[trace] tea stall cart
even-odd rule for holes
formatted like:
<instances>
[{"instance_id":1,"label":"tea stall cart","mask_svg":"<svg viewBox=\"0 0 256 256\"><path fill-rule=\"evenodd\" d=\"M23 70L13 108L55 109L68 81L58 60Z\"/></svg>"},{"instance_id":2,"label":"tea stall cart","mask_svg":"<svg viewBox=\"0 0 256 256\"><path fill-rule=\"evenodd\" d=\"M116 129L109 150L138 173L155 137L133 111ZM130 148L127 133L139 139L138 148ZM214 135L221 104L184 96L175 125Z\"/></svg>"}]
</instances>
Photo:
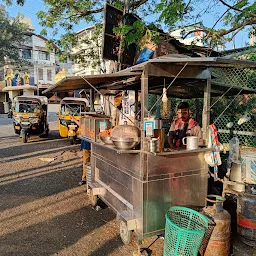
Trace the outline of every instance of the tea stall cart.
<instances>
[{"instance_id":1,"label":"tea stall cart","mask_svg":"<svg viewBox=\"0 0 256 256\"><path fill-rule=\"evenodd\" d=\"M254 62L221 58L177 58L166 57L151 60L113 74L106 74L90 76L68 77L45 91L65 91L77 89L88 89L91 93L91 106L93 106L94 91L104 94L111 91L134 90L138 101L138 94L141 93L141 120L138 125L141 130L141 136L140 149L122 150L102 143L98 138L81 137L91 142L91 172L88 179L88 192L92 203L96 205L98 197L115 211L120 220L120 234L124 243L129 244L131 237L131 231L135 232L139 241L144 238L164 233L165 223L165 214L172 205L193 206L204 206L207 193L208 166L204 160L204 153L212 149L201 147L195 150L168 150L158 153L152 153L147 151L147 139L144 129L144 122L148 120L149 115L148 102L148 94L155 94L162 95L164 84L170 85L167 91L168 96L182 99L203 98L202 125L203 136L206 146L208 138L208 126L210 122L210 96L237 95L241 93L255 93L256 90L238 82L230 85L228 76L221 76L222 81L219 80L218 71L237 70L245 71L256 67ZM135 109L139 112L137 103Z\"/></svg>"}]
</instances>

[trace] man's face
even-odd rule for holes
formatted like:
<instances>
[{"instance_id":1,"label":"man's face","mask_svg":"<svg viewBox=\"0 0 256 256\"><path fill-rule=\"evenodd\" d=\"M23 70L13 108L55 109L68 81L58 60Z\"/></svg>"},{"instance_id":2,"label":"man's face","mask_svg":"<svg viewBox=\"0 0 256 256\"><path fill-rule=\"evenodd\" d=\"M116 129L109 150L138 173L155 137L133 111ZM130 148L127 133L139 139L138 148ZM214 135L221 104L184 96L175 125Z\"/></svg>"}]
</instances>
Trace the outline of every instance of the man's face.
<instances>
[{"instance_id":1,"label":"man's face","mask_svg":"<svg viewBox=\"0 0 256 256\"><path fill-rule=\"evenodd\" d=\"M177 114L179 119L180 119L184 122L188 121L189 119L189 109L178 109Z\"/></svg>"}]
</instances>

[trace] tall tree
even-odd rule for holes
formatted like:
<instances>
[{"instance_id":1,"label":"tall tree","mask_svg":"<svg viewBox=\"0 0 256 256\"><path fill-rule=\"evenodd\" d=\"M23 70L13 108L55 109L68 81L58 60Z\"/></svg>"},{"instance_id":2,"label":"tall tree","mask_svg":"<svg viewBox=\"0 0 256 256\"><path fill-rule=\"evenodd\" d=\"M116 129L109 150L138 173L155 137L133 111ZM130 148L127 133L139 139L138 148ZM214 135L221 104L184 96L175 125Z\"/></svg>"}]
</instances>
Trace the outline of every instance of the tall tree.
<instances>
[{"instance_id":1,"label":"tall tree","mask_svg":"<svg viewBox=\"0 0 256 256\"><path fill-rule=\"evenodd\" d=\"M210 1L192 0L110 0L107 2L123 9L126 2L130 11L138 14L142 19L149 17L156 26L162 25L168 29L172 29L176 27L199 22L203 22L205 15L212 15L212 18L216 20L215 24L210 28L204 28L204 40L208 45L212 47L232 40L235 35L245 28L250 28L256 26L256 2L252 0L214 0ZM59 1L53 0L43 0L46 6L46 9L38 12L38 15L41 20L41 25L46 28L41 32L46 35L48 29L52 29L55 34L60 28L64 28L66 32L60 39L59 44L62 45L64 50L68 50L73 44L76 39L73 32L76 25L81 24L81 22L90 23L101 23L105 0L63 0ZM133 29L125 27L121 31L124 36L128 31L132 31L141 30L141 23L137 28ZM22 5L25 0L4 0L9 3L16 1ZM138 40L135 35L133 38L129 38L129 42ZM142 36L140 32L138 36Z\"/></svg>"},{"instance_id":2,"label":"tall tree","mask_svg":"<svg viewBox=\"0 0 256 256\"><path fill-rule=\"evenodd\" d=\"M14 64L20 63L22 61L21 57L20 50L22 46L25 42L26 41L26 37L25 32L27 27L21 20L21 16L18 15L16 18L9 18L6 13L5 10L0 8L0 65L2 65L7 62L5 61L11 62Z\"/></svg>"}]
</instances>

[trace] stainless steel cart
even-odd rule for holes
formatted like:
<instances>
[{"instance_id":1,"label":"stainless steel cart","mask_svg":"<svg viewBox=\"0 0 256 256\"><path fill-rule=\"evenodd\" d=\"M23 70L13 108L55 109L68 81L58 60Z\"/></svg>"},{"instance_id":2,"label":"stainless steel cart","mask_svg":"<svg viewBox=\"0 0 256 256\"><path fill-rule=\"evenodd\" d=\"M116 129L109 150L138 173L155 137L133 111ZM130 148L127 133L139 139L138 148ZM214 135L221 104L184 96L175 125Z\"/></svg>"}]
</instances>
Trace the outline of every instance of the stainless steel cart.
<instances>
[{"instance_id":1,"label":"stainless steel cart","mask_svg":"<svg viewBox=\"0 0 256 256\"><path fill-rule=\"evenodd\" d=\"M148 237L164 233L165 221L165 214L171 205L199 206L203 206L205 197L207 193L207 181L208 167L204 160L204 152L209 149L204 148L192 151L182 150L175 152L151 153L140 150L130 150L124 151L115 149L114 147L108 146L98 143L92 142L91 153L91 180L88 181L88 191L92 204L97 204L97 197L101 198L106 204L116 211L117 215L122 221L120 225L120 233L122 240L125 244L129 243L131 238L131 231L135 232L139 240Z\"/></svg>"}]
</instances>

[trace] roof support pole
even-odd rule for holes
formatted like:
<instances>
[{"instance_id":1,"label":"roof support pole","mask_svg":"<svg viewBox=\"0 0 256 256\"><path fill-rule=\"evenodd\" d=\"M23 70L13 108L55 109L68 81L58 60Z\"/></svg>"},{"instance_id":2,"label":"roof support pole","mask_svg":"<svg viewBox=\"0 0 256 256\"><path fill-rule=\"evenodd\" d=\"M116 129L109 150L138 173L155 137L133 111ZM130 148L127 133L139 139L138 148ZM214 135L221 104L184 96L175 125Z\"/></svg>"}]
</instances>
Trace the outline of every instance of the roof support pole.
<instances>
[{"instance_id":1,"label":"roof support pole","mask_svg":"<svg viewBox=\"0 0 256 256\"><path fill-rule=\"evenodd\" d=\"M138 96L138 90L135 90L135 119L136 119L139 109L138 110L139 96L138 98L139 94Z\"/></svg>"},{"instance_id":2,"label":"roof support pole","mask_svg":"<svg viewBox=\"0 0 256 256\"><path fill-rule=\"evenodd\" d=\"M204 101L202 117L202 121L203 135L203 139L206 144L207 145L208 145L209 133L210 115L210 104L211 86L211 79L207 79L206 84L204 87Z\"/></svg>"},{"instance_id":3,"label":"roof support pole","mask_svg":"<svg viewBox=\"0 0 256 256\"><path fill-rule=\"evenodd\" d=\"M144 137L145 135L144 128L144 124L145 118L149 117L148 116L148 65L146 65L142 74L141 79L141 130L143 131L141 137L141 147L143 147L143 150L147 150L147 142Z\"/></svg>"},{"instance_id":4,"label":"roof support pole","mask_svg":"<svg viewBox=\"0 0 256 256\"><path fill-rule=\"evenodd\" d=\"M90 111L93 112L95 111L94 106L95 94L93 89L91 87L90 92Z\"/></svg>"}]
</instances>

